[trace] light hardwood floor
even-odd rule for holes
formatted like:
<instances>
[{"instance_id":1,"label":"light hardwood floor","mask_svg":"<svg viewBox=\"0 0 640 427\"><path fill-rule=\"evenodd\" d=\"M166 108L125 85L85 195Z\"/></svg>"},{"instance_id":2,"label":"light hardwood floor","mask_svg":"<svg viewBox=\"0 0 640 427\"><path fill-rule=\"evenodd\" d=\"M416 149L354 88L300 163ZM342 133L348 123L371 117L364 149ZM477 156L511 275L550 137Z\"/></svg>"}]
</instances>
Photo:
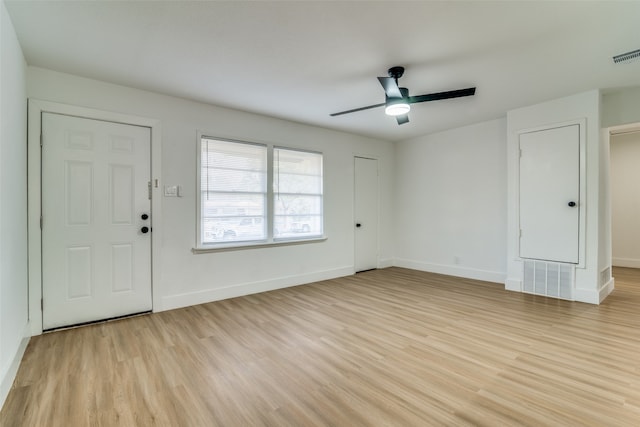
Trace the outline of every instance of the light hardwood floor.
<instances>
[{"instance_id":1,"label":"light hardwood floor","mask_svg":"<svg viewBox=\"0 0 640 427\"><path fill-rule=\"evenodd\" d=\"M583 426L640 426L640 273L630 269L615 269L616 290L602 305L596 306L504 291L501 285L389 267L344 278L42 335L31 339L16 380L0 416L1 426L387 426L476 425Z\"/></svg>"}]
</instances>

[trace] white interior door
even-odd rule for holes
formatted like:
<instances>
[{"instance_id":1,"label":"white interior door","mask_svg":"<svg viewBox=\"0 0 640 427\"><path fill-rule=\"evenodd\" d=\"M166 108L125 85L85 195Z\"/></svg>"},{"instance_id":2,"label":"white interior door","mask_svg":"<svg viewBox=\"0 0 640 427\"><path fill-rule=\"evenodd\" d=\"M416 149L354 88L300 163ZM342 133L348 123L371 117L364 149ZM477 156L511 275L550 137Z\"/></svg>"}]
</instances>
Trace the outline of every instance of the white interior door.
<instances>
[{"instance_id":1,"label":"white interior door","mask_svg":"<svg viewBox=\"0 0 640 427\"><path fill-rule=\"evenodd\" d=\"M49 113L42 113L42 206L43 330L109 318L151 310L151 206L149 196L150 172L150 129L145 127L108 122Z\"/></svg>"},{"instance_id":2,"label":"white interior door","mask_svg":"<svg viewBox=\"0 0 640 427\"><path fill-rule=\"evenodd\" d=\"M378 268L378 162L374 159L355 157L355 241L355 272L362 271Z\"/></svg>"},{"instance_id":3,"label":"white interior door","mask_svg":"<svg viewBox=\"0 0 640 427\"><path fill-rule=\"evenodd\" d=\"M520 257L568 263L579 263L580 157L579 124L520 134Z\"/></svg>"}]
</instances>

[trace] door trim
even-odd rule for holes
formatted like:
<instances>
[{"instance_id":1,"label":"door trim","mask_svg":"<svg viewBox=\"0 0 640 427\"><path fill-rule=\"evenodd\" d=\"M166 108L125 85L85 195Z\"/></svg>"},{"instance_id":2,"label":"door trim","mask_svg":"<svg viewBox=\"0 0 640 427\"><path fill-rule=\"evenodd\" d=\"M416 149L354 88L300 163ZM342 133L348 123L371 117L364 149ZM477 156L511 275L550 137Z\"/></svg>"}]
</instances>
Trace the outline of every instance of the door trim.
<instances>
[{"instance_id":1,"label":"door trim","mask_svg":"<svg viewBox=\"0 0 640 427\"><path fill-rule=\"evenodd\" d=\"M159 293L154 291L154 282L160 278L160 263L153 261L161 259L162 228L158 226L161 222L162 202L161 185L159 175L161 164L161 124L160 120L87 108L52 102L33 99L28 100L27 176L28 190L28 294L30 331L32 336L42 334L43 329L42 294L42 235L40 225L41 211L41 160L40 137L42 130L42 116L44 112L146 127L151 128L151 168L152 190L151 208L155 225L151 245L151 287L153 308L161 307L161 299Z\"/></svg>"}]
</instances>

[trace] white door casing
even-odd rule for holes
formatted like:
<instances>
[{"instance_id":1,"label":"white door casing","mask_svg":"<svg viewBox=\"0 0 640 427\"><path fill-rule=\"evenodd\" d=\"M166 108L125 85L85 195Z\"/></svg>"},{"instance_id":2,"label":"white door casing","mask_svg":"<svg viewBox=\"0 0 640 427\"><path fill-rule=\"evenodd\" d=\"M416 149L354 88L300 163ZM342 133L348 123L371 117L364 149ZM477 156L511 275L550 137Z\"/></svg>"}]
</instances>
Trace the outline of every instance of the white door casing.
<instances>
[{"instance_id":1,"label":"white door casing","mask_svg":"<svg viewBox=\"0 0 640 427\"><path fill-rule=\"evenodd\" d=\"M42 268L43 330L152 310L151 269L150 128L50 113L42 113L43 146L42 151ZM148 227L148 233L142 233L142 227ZM146 214L150 217L142 220L142 214Z\"/></svg>"},{"instance_id":2,"label":"white door casing","mask_svg":"<svg viewBox=\"0 0 640 427\"><path fill-rule=\"evenodd\" d=\"M354 181L355 231L355 272L378 268L378 161L374 159L355 157L354 173L355 177Z\"/></svg>"},{"instance_id":3,"label":"white door casing","mask_svg":"<svg viewBox=\"0 0 640 427\"><path fill-rule=\"evenodd\" d=\"M520 235L520 257L534 259L579 264L580 208L580 126L575 124L520 134L519 211Z\"/></svg>"}]
</instances>

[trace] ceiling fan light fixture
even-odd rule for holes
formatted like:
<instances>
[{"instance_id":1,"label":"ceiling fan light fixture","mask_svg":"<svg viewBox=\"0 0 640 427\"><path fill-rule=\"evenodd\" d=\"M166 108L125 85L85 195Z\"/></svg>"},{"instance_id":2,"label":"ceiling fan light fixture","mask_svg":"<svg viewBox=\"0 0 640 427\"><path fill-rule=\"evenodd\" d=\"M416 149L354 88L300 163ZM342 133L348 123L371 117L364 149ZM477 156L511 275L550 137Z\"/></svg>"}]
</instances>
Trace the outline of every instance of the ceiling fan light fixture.
<instances>
[{"instance_id":1,"label":"ceiling fan light fixture","mask_svg":"<svg viewBox=\"0 0 640 427\"><path fill-rule=\"evenodd\" d=\"M392 116L398 116L407 114L410 110L410 105L406 100L402 98L396 99L388 99L385 109L385 114Z\"/></svg>"},{"instance_id":2,"label":"ceiling fan light fixture","mask_svg":"<svg viewBox=\"0 0 640 427\"><path fill-rule=\"evenodd\" d=\"M385 102L330 114L332 117L385 106L385 114L396 118L398 126L409 122L408 114L411 109L410 104L441 100L462 97L473 96L476 91L476 87L420 95L416 96L409 96L409 92L408 88L398 86L398 79L404 74L404 67L398 66L389 68L388 73L389 77L378 77L378 80L385 92Z\"/></svg>"}]
</instances>

